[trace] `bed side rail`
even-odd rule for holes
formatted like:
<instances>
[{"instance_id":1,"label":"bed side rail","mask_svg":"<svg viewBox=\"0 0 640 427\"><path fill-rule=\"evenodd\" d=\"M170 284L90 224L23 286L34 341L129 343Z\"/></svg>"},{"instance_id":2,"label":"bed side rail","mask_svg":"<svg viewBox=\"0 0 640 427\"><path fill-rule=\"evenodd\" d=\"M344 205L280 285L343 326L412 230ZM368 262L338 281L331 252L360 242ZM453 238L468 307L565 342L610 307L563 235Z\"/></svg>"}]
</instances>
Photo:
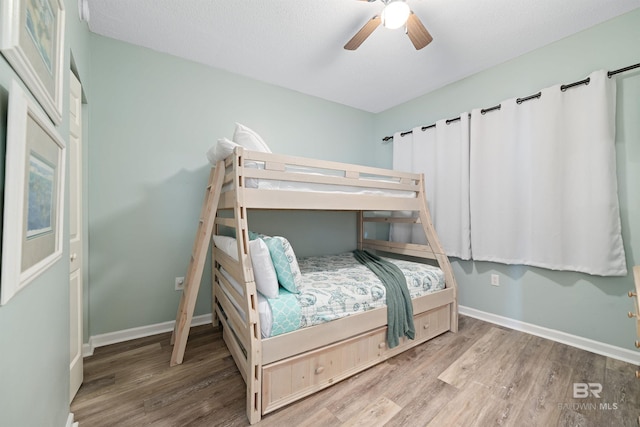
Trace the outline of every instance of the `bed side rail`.
<instances>
[{"instance_id":1,"label":"bed side rail","mask_svg":"<svg viewBox=\"0 0 640 427\"><path fill-rule=\"evenodd\" d=\"M241 174L246 178L300 182L312 184L321 184L383 189L388 190L411 191L415 192L419 191L420 175L412 173L345 163L269 153L258 152L235 148L234 159L243 170Z\"/></svg>"},{"instance_id":2,"label":"bed side rail","mask_svg":"<svg viewBox=\"0 0 640 427\"><path fill-rule=\"evenodd\" d=\"M374 239L369 239L362 237L360 241L360 245L362 249L368 249L380 251L402 255L433 260L437 260L437 256L430 244L418 244L412 243L394 242L386 240ZM402 224L420 224L420 218L414 217L371 216L360 214L360 222L363 228L365 223ZM364 236L363 231L360 236Z\"/></svg>"}]
</instances>

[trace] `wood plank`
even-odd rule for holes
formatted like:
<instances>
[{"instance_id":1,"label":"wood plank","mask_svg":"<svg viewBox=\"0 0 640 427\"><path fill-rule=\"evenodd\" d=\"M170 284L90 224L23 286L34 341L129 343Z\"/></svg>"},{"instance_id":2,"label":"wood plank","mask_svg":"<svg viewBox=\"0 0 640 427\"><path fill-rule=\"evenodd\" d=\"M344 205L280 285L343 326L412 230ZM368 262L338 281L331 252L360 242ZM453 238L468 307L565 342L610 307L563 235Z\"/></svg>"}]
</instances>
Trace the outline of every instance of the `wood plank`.
<instances>
[{"instance_id":1,"label":"wood plank","mask_svg":"<svg viewBox=\"0 0 640 427\"><path fill-rule=\"evenodd\" d=\"M514 427L529 427L552 426L559 426L564 425L559 423L560 413L561 412L557 402L549 402L545 400L531 399L524 401L518 411L516 412L515 417L518 421L518 423L514 424Z\"/></svg>"},{"instance_id":2,"label":"wood plank","mask_svg":"<svg viewBox=\"0 0 640 427\"><path fill-rule=\"evenodd\" d=\"M455 398L460 392L457 388L432 377L429 381L423 382L413 389L418 391L416 396L407 403L402 406L402 410L397 413L395 417L385 424L385 427L426 426L445 408L447 404ZM406 388L409 392L409 387Z\"/></svg>"},{"instance_id":3,"label":"wood plank","mask_svg":"<svg viewBox=\"0 0 640 427\"><path fill-rule=\"evenodd\" d=\"M536 363L545 359L550 351L553 343L551 341L538 337L531 336L525 343L516 341L506 345L516 350L511 352L511 361L505 361L500 368L485 384L492 388L492 393L497 397L507 400L515 400L524 401L528 398L535 383L535 378L538 376L543 365Z\"/></svg>"},{"instance_id":4,"label":"wood plank","mask_svg":"<svg viewBox=\"0 0 640 427\"><path fill-rule=\"evenodd\" d=\"M637 337L640 338L640 265L633 266L633 270L635 291L636 292L632 292L628 295L633 298L633 305L635 313L631 313L635 315L636 322L636 327ZM640 340L636 340L635 344L637 348L640 348ZM635 293L635 296L632 295Z\"/></svg>"},{"instance_id":5,"label":"wood plank","mask_svg":"<svg viewBox=\"0 0 640 427\"><path fill-rule=\"evenodd\" d=\"M521 388L516 388L506 400L494 394L495 388L482 385L477 379L487 380L484 371L477 370L460 389L436 378L451 366L461 364L460 359L468 360L470 350L488 334L508 330L461 315L459 334L444 334L309 397L264 416L259 425L276 427L306 425L333 426L363 417L371 402L391 402L401 408L390 420L383 410L379 419L371 418L369 425L404 426L472 426L499 425L519 427L568 425L607 426L637 426L639 383L633 376L636 366L608 358L604 361L602 402L619 404L618 410L560 410L558 404L568 404L566 398L574 380L600 367L602 362L585 351L557 343L546 354L546 339L536 344L537 337L530 338L524 348L515 348L521 339L510 337L510 348L514 361L523 372L539 372L531 381L533 386L524 400L520 400ZM169 369L168 362L171 356L170 333L97 348L94 355L85 359L85 366L91 373L91 380L83 385L71 405L71 411L81 426L202 426L246 426L246 386L222 338L221 330L210 326L192 327L184 364ZM497 346L488 350L487 359L501 358L504 350ZM505 379L513 369L504 367Z\"/></svg>"},{"instance_id":6,"label":"wood plank","mask_svg":"<svg viewBox=\"0 0 640 427\"><path fill-rule=\"evenodd\" d=\"M420 347L415 360L406 360L406 374L403 379L386 388L384 394L404 408L385 426L397 426L418 425L423 426L428 424L460 391L455 387L437 379L438 374L445 370L451 363L462 355L472 344L474 340L461 334L445 334Z\"/></svg>"},{"instance_id":7,"label":"wood plank","mask_svg":"<svg viewBox=\"0 0 640 427\"><path fill-rule=\"evenodd\" d=\"M219 289L226 293L228 298L233 301L246 312L246 298L238 292L234 286L228 281L220 271L221 270L216 269L215 272L217 281L217 285Z\"/></svg>"},{"instance_id":8,"label":"wood plank","mask_svg":"<svg viewBox=\"0 0 640 427\"><path fill-rule=\"evenodd\" d=\"M236 154L242 156L245 162L249 161L268 162L272 161L282 163L291 166L341 171L356 171L363 175L367 175L394 178L399 180L403 179L410 180L420 180L419 174L359 165L316 159L278 154L252 151L237 148Z\"/></svg>"},{"instance_id":9,"label":"wood plank","mask_svg":"<svg viewBox=\"0 0 640 427\"><path fill-rule=\"evenodd\" d=\"M480 416L488 400L495 400L490 394L488 388L481 384L472 381L451 400L445 405L442 409L427 425L432 427L451 426L467 426L476 425L476 421Z\"/></svg>"},{"instance_id":10,"label":"wood plank","mask_svg":"<svg viewBox=\"0 0 640 427\"><path fill-rule=\"evenodd\" d=\"M564 405L561 409L560 414L560 422L571 423L574 425L590 425L586 420L596 414L602 401L601 398L589 393L589 397L584 398L574 397L574 385L577 383L589 383L603 385L605 376L606 357L585 351L575 351L574 365L566 393L563 400Z\"/></svg>"},{"instance_id":11,"label":"wood plank","mask_svg":"<svg viewBox=\"0 0 640 427\"><path fill-rule=\"evenodd\" d=\"M383 425L397 414L402 408L390 400L383 396L378 399L367 406L364 410L342 424L343 427L371 426L375 424L379 425Z\"/></svg>"},{"instance_id":12,"label":"wood plank","mask_svg":"<svg viewBox=\"0 0 640 427\"><path fill-rule=\"evenodd\" d=\"M551 348L546 358L536 361L532 360L524 363L540 365L538 375L532 381L532 386L527 397L517 416L522 422L522 426L529 426L556 425L560 417L562 404L567 403L565 399L566 393L572 386L570 382L573 372L573 366L565 365L556 357L560 354L566 354L566 346L562 344L552 343Z\"/></svg>"},{"instance_id":13,"label":"wood plank","mask_svg":"<svg viewBox=\"0 0 640 427\"><path fill-rule=\"evenodd\" d=\"M491 328L488 332L479 339L469 350L438 376L438 379L459 388L470 382L476 373L481 370L484 364L494 356L493 351L495 348L499 348L502 341L508 334L508 332L497 328Z\"/></svg>"},{"instance_id":14,"label":"wood plank","mask_svg":"<svg viewBox=\"0 0 640 427\"><path fill-rule=\"evenodd\" d=\"M382 240L364 239L363 242L363 246L368 249L372 249L376 250L421 258L436 260L436 256L432 249L429 245L424 245L395 242L391 242Z\"/></svg>"},{"instance_id":15,"label":"wood plank","mask_svg":"<svg viewBox=\"0 0 640 427\"><path fill-rule=\"evenodd\" d=\"M350 385L349 390L345 390L339 398L332 398L327 402L327 406L342 422L346 422L362 411L373 401L384 395L385 390L396 378L402 370L402 366L386 361L358 374Z\"/></svg>"},{"instance_id":16,"label":"wood plank","mask_svg":"<svg viewBox=\"0 0 640 427\"><path fill-rule=\"evenodd\" d=\"M370 210L374 211L419 210L419 203L416 198L398 197L383 197L366 194L354 194L332 193L285 190L263 190L252 188L243 189L244 197L243 206L249 209L294 210L300 209L307 210L340 211L349 211ZM226 200L229 204L232 200Z\"/></svg>"},{"instance_id":17,"label":"wood plank","mask_svg":"<svg viewBox=\"0 0 640 427\"><path fill-rule=\"evenodd\" d=\"M285 181L309 184L318 184L335 186L356 187L363 190L368 189L380 189L396 191L406 191L411 192L420 191L416 183L406 183L360 178L357 172L347 174L355 176L355 178L343 176L319 175L313 175L306 173L297 173L293 171L275 171L264 169L245 168L244 173L246 178L255 178L269 180ZM350 191L350 189L345 188L345 191Z\"/></svg>"},{"instance_id":18,"label":"wood plank","mask_svg":"<svg viewBox=\"0 0 640 427\"><path fill-rule=\"evenodd\" d=\"M368 216L363 218L363 222L382 223L386 223L393 224L391 223L410 224L420 224L421 222L419 217L396 217Z\"/></svg>"},{"instance_id":19,"label":"wood plank","mask_svg":"<svg viewBox=\"0 0 640 427\"><path fill-rule=\"evenodd\" d=\"M636 366L610 358L606 358L605 377L598 413L600 425L632 426L636 427L638 419L640 416L640 380L635 377Z\"/></svg>"}]
</instances>

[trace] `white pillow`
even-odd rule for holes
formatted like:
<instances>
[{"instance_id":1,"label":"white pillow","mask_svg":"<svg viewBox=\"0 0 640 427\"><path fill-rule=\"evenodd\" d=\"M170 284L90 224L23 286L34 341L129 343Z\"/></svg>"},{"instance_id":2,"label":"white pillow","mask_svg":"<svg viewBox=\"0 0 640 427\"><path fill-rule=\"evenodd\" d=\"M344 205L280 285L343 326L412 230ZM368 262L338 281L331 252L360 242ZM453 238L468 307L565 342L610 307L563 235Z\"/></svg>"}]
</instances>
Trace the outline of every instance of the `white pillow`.
<instances>
[{"instance_id":1,"label":"white pillow","mask_svg":"<svg viewBox=\"0 0 640 427\"><path fill-rule=\"evenodd\" d=\"M215 145L210 148L207 152L207 157L212 166L215 167L218 161L223 160L233 153L234 149L240 145L226 138L220 138ZM259 178L245 178L245 188L258 188ZM264 168L264 163L259 164L255 162L245 162L245 167L250 168L257 168L261 169Z\"/></svg>"},{"instance_id":2,"label":"white pillow","mask_svg":"<svg viewBox=\"0 0 640 427\"><path fill-rule=\"evenodd\" d=\"M233 138L233 141L238 144L249 150L271 153L271 151L268 146L260 136L256 132L245 126L236 122L236 126Z\"/></svg>"},{"instance_id":3,"label":"white pillow","mask_svg":"<svg viewBox=\"0 0 640 427\"><path fill-rule=\"evenodd\" d=\"M276 271L272 262L269 249L266 244L262 239L251 240L249 244L254 276L256 282L257 290L268 298L278 298L279 292L279 285Z\"/></svg>"},{"instance_id":4,"label":"white pillow","mask_svg":"<svg viewBox=\"0 0 640 427\"><path fill-rule=\"evenodd\" d=\"M225 138L220 138L215 145L210 148L207 152L207 157L210 163L214 166L216 166L218 161L226 159L230 155L232 154L235 147L240 145Z\"/></svg>"},{"instance_id":5,"label":"white pillow","mask_svg":"<svg viewBox=\"0 0 640 427\"><path fill-rule=\"evenodd\" d=\"M226 254L237 261L238 259L237 244L236 239L231 237L218 235L213 235L213 238L215 246L222 250Z\"/></svg>"},{"instance_id":6,"label":"white pillow","mask_svg":"<svg viewBox=\"0 0 640 427\"><path fill-rule=\"evenodd\" d=\"M262 294L268 298L278 298L279 286L276 272L272 262L269 250L265 242L261 239L250 240L249 248L253 271L257 289ZM235 238L225 236L215 235L213 237L215 246L220 249L233 259L238 260L237 243Z\"/></svg>"}]
</instances>

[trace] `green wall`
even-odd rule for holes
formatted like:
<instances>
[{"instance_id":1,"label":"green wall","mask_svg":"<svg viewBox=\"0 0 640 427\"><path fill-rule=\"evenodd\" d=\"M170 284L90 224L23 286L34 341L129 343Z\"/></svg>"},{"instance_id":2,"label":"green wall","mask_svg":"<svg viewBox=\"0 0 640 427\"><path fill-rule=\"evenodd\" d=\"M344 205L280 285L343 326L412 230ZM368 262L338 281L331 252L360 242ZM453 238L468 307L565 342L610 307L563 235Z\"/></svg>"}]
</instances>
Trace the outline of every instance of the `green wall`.
<instances>
[{"instance_id":1,"label":"green wall","mask_svg":"<svg viewBox=\"0 0 640 427\"><path fill-rule=\"evenodd\" d=\"M560 272L524 266L512 266L483 262L453 261L454 271L460 288L459 297L460 304L471 308L629 349L634 349L635 325L626 315L633 305L625 293L633 287L632 266L640 263L640 194L637 184L640 180L640 70L617 75L617 148L619 195L623 233L629 276L620 278L606 278L568 272ZM432 123L439 119L454 117L473 108L490 107L507 98L526 96L551 85L576 81L597 69L613 70L640 62L638 43L640 39L640 9L452 84L377 115L375 120L376 160L383 165L391 167L391 144L380 144L381 138L394 132ZM490 286L491 273L501 274L501 287Z\"/></svg>"},{"instance_id":2,"label":"green wall","mask_svg":"<svg viewBox=\"0 0 640 427\"><path fill-rule=\"evenodd\" d=\"M64 250L62 259L17 294L5 305L0 308L0 426L51 426L59 427L65 425L69 411L69 272L68 233L68 209L65 210ZM67 18L65 48L63 97L64 101L62 122L57 129L64 140L68 142L68 81L70 65L70 51L72 51L82 80L87 82L88 66L88 29L76 18L77 2L66 0ZM4 58L0 56L0 165L0 180L4 194L4 168L6 143L7 105L11 80L20 80Z\"/></svg>"},{"instance_id":3,"label":"green wall","mask_svg":"<svg viewBox=\"0 0 640 427\"><path fill-rule=\"evenodd\" d=\"M232 137L236 120L250 127L261 135L274 152L370 165L374 115L219 70L92 34L92 80L90 106L90 127L91 151L89 156L90 276L90 297L89 325L91 336L175 319L180 293L174 290L174 277L185 276L210 167L204 154L221 137ZM262 213L250 214L250 229L271 234L286 234L300 255L331 250L350 249L355 246L355 217L351 214L319 213L295 214ZM210 313L210 273L207 265L195 311L196 315ZM327 239L327 231L335 237Z\"/></svg>"}]
</instances>

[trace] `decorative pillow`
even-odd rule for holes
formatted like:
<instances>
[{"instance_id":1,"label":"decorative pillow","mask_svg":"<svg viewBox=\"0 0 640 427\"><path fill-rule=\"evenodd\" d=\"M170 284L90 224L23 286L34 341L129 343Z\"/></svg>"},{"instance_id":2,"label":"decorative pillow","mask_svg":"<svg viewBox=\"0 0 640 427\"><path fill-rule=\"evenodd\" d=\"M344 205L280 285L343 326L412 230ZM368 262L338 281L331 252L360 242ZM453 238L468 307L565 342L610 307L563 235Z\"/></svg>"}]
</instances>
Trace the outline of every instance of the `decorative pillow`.
<instances>
[{"instance_id":1,"label":"decorative pillow","mask_svg":"<svg viewBox=\"0 0 640 427\"><path fill-rule=\"evenodd\" d=\"M299 293L302 278L298 262L292 247L286 238L278 236L272 237L264 237L263 239L269 248L270 256L278 278L280 285L290 292L295 293Z\"/></svg>"},{"instance_id":2,"label":"decorative pillow","mask_svg":"<svg viewBox=\"0 0 640 427\"><path fill-rule=\"evenodd\" d=\"M260 136L255 132L242 124L236 123L236 126L233 138L233 141L249 150L271 153L271 151L268 146Z\"/></svg>"},{"instance_id":3,"label":"decorative pillow","mask_svg":"<svg viewBox=\"0 0 640 427\"><path fill-rule=\"evenodd\" d=\"M258 291L268 298L278 298L278 280L275 268L272 262L270 252L265 242L261 239L250 240L249 249L256 286ZM238 261L237 243L235 238L226 236L214 235L213 238L215 246L222 250L225 254Z\"/></svg>"},{"instance_id":4,"label":"decorative pillow","mask_svg":"<svg viewBox=\"0 0 640 427\"><path fill-rule=\"evenodd\" d=\"M254 232L250 230L249 229L248 234L250 240L254 240L259 238L265 240L272 238L272 236L266 235L262 233L260 233Z\"/></svg>"},{"instance_id":5,"label":"decorative pillow","mask_svg":"<svg viewBox=\"0 0 640 427\"><path fill-rule=\"evenodd\" d=\"M218 161L223 160L227 157L232 154L235 147L240 145L225 138L220 138L215 145L210 148L207 152L207 157L210 163L214 166L216 166Z\"/></svg>"}]
</instances>

